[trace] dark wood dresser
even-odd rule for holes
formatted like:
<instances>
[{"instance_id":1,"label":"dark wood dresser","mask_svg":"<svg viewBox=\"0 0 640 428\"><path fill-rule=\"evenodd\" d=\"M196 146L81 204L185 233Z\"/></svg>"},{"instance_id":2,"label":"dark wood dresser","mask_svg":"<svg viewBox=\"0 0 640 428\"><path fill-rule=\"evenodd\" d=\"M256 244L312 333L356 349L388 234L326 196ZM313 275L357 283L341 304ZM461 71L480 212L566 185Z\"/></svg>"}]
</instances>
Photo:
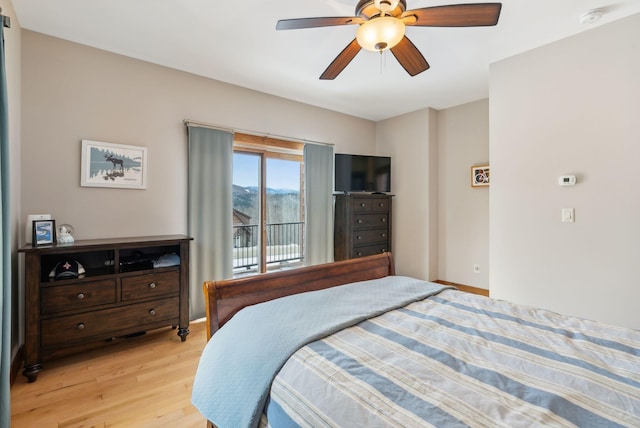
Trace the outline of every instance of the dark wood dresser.
<instances>
[{"instance_id":1,"label":"dark wood dresser","mask_svg":"<svg viewBox=\"0 0 640 428\"><path fill-rule=\"evenodd\" d=\"M392 195L360 193L334 195L335 201L334 242L334 257L336 261L382 253L391 251L391 237Z\"/></svg>"},{"instance_id":2,"label":"dark wood dresser","mask_svg":"<svg viewBox=\"0 0 640 428\"><path fill-rule=\"evenodd\" d=\"M178 328L177 334L183 342L189 333L189 243L192 238L182 235L86 240L79 240L74 243L43 246L27 245L18 251L25 253L25 363L23 373L31 383L36 380L43 361L89 348L93 344L166 326ZM55 277L56 267L62 270L77 267L76 262L84 269L84 275Z\"/></svg>"}]
</instances>

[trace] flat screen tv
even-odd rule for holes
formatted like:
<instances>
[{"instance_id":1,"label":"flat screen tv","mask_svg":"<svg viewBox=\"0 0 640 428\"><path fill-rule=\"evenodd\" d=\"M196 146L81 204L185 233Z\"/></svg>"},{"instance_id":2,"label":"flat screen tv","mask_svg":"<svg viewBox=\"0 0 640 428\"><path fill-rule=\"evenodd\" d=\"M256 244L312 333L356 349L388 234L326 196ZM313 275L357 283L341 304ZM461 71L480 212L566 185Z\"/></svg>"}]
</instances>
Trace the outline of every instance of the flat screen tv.
<instances>
[{"instance_id":1,"label":"flat screen tv","mask_svg":"<svg viewBox=\"0 0 640 428\"><path fill-rule=\"evenodd\" d=\"M335 192L374 192L387 193L391 191L391 157L361 155L341 154L335 154Z\"/></svg>"}]
</instances>

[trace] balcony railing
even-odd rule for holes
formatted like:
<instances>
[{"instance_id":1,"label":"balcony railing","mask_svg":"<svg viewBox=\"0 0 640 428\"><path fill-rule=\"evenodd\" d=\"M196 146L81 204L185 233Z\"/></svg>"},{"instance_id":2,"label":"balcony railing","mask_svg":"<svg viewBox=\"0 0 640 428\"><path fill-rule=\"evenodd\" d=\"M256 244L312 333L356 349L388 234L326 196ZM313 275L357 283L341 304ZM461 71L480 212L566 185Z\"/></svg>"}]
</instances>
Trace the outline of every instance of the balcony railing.
<instances>
[{"instance_id":1,"label":"balcony railing","mask_svg":"<svg viewBox=\"0 0 640 428\"><path fill-rule=\"evenodd\" d=\"M304 222L293 222L289 223L275 223L266 225L266 243L265 247L266 255L266 264L271 264L292 261L302 261L304 258ZM257 267L259 263L258 255L259 253L259 230L258 225L233 225L234 248L233 251L233 268L237 269L241 268L250 269Z\"/></svg>"}]
</instances>

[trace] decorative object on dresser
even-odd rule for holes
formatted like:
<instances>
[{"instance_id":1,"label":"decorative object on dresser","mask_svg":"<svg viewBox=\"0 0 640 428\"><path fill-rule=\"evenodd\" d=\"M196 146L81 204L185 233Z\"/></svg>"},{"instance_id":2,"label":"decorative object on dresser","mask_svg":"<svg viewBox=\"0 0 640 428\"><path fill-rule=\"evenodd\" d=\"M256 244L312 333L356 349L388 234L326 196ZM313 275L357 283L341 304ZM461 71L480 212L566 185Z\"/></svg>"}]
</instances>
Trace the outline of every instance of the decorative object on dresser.
<instances>
[{"instance_id":1,"label":"decorative object on dresser","mask_svg":"<svg viewBox=\"0 0 640 428\"><path fill-rule=\"evenodd\" d=\"M392 195L382 194L353 193L349 194L334 194L335 202L334 245L334 260L337 261L387 252L391 250L391 233Z\"/></svg>"},{"instance_id":2,"label":"decorative object on dresser","mask_svg":"<svg viewBox=\"0 0 640 428\"><path fill-rule=\"evenodd\" d=\"M33 222L37 220L51 220L52 218L51 214L31 214L27 216L25 224L25 243L33 243Z\"/></svg>"},{"instance_id":3,"label":"decorative object on dresser","mask_svg":"<svg viewBox=\"0 0 640 428\"><path fill-rule=\"evenodd\" d=\"M56 238L55 235L56 231L55 224L55 220L51 219L47 220L34 220L32 224L32 246L49 245L54 243Z\"/></svg>"},{"instance_id":4,"label":"decorative object on dresser","mask_svg":"<svg viewBox=\"0 0 640 428\"><path fill-rule=\"evenodd\" d=\"M74 239L73 235L74 233L74 229L71 225L67 224L61 224L56 229L56 238L58 244L66 244L73 243L75 239Z\"/></svg>"},{"instance_id":5,"label":"decorative object on dresser","mask_svg":"<svg viewBox=\"0 0 640 428\"><path fill-rule=\"evenodd\" d=\"M104 341L170 325L178 330L177 334L184 342L189 332L189 242L192 238L182 235L85 240L60 245L54 244L44 247L27 245L18 251L25 253L25 363L23 373L31 383L35 381L44 361L99 345Z\"/></svg>"}]
</instances>

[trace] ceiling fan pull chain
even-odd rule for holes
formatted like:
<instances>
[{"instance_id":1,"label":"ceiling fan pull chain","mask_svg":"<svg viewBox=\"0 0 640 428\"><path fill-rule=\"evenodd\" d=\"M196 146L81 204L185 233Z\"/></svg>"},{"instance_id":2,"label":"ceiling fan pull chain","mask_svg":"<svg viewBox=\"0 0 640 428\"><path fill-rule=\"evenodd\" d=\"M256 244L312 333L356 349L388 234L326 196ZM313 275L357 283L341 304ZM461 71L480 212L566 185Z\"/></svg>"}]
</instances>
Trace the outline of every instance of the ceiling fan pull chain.
<instances>
[{"instance_id":1,"label":"ceiling fan pull chain","mask_svg":"<svg viewBox=\"0 0 640 428\"><path fill-rule=\"evenodd\" d=\"M385 68L386 70L387 56L387 51L379 51L380 53L380 75L382 76L384 73Z\"/></svg>"}]
</instances>

